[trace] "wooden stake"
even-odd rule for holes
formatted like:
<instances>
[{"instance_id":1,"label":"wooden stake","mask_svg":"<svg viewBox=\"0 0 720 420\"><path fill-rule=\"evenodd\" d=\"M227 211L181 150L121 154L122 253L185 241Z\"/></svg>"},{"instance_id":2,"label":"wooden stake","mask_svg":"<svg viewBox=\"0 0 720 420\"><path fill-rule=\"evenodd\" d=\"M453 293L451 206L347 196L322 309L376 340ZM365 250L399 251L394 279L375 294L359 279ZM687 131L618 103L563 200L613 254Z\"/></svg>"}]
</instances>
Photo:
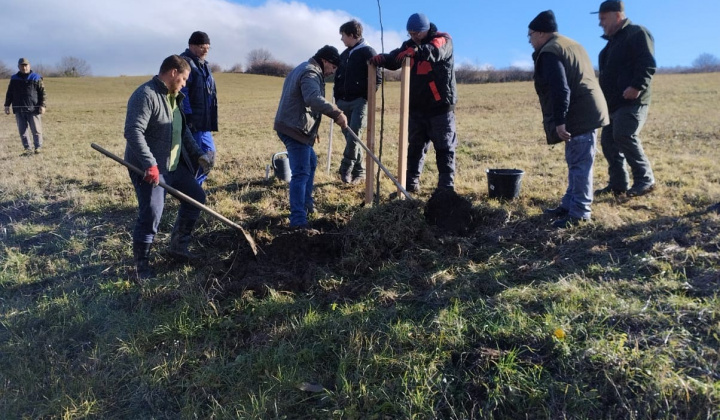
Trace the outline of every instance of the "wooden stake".
<instances>
[{"instance_id":1,"label":"wooden stake","mask_svg":"<svg viewBox=\"0 0 720 420\"><path fill-rule=\"evenodd\" d=\"M410 57L405 57L402 67L401 72L400 118L398 152L398 179L401 185L406 186L407 154L408 132L409 110L409 98L410 90L409 86L410 80ZM402 195L398 189L398 197L402 199Z\"/></svg>"}]
</instances>

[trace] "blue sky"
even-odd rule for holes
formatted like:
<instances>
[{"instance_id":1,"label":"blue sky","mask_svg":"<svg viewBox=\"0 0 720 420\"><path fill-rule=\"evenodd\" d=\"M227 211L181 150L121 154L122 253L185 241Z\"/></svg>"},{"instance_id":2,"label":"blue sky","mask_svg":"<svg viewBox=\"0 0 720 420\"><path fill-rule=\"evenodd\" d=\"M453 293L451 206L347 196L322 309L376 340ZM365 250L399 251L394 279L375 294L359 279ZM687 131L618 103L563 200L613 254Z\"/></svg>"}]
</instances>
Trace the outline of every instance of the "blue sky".
<instances>
[{"instance_id":1,"label":"blue sky","mask_svg":"<svg viewBox=\"0 0 720 420\"><path fill-rule=\"evenodd\" d=\"M80 58L89 63L95 76L154 75L163 58L186 49L189 36L194 30L204 30L210 35L212 48L208 58L225 69L237 64L246 65L248 53L253 49L266 48L276 59L293 65L305 60L325 43L343 49L338 33L339 26L353 17L364 23L366 38L377 50L381 50L380 17L377 0L336 1L324 0L292 1L270 0L32 0L31 4L15 0L0 0L0 24L5 35L0 38L0 61L14 69L19 57L27 57L33 65L54 65L67 56ZM385 51L396 48L406 37L405 24L409 15L415 12L425 13L440 30L450 33L454 40L456 63L483 67L506 68L512 66L529 67L531 50L526 37L527 25L541 10L552 9L557 16L560 32L582 43L594 61L604 44L596 15L589 14L598 8L600 1L556 0L474 1L432 0L399 1L380 0ZM720 35L717 30L720 13L720 0L687 0L682 2L665 0L626 0L626 13L631 20L650 29L656 39L656 58L660 67L688 66L703 52L720 58Z\"/></svg>"}]
</instances>

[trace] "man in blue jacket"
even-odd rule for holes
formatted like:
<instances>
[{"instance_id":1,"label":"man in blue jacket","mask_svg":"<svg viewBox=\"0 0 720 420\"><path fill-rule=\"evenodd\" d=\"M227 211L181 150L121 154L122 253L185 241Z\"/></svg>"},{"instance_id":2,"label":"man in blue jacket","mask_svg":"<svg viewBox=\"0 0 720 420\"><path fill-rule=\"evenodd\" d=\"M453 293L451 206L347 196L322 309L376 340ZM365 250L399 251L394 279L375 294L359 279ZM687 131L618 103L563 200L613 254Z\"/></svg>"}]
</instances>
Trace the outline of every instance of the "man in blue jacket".
<instances>
[{"instance_id":1,"label":"man in blue jacket","mask_svg":"<svg viewBox=\"0 0 720 420\"><path fill-rule=\"evenodd\" d=\"M374 64L392 70L399 69L405 57L411 57L407 167L406 191L411 192L418 192L426 154L432 141L436 154L436 162L439 174L437 187L443 189L454 189L455 163L455 152L457 145L457 140L454 108L457 102L457 93L454 66L453 43L449 34L438 31L437 27L422 13L415 13L409 18L406 26L410 39L404 42L401 47L386 54L379 54L371 59Z\"/></svg>"},{"instance_id":2,"label":"man in blue jacket","mask_svg":"<svg viewBox=\"0 0 720 420\"><path fill-rule=\"evenodd\" d=\"M318 50L315 55L292 70L285 79L274 123L274 127L280 139L286 146L292 175L289 187L290 209L290 227L301 229L308 227L307 213L314 208L313 199L314 177L317 164L317 157L313 148L318 136L318 131L322 115L326 115L331 118L343 129L347 127L347 118L339 108L325 99L325 78L333 74L336 70L340 60L339 53L335 47L327 45Z\"/></svg>"},{"instance_id":3,"label":"man in blue jacket","mask_svg":"<svg viewBox=\"0 0 720 420\"><path fill-rule=\"evenodd\" d=\"M163 213L166 191L156 186L162 181L202 204L206 199L205 192L195 179L192 168L199 165L207 173L213 166L212 155L203 152L192 137L181 107L183 96L180 90L185 85L191 69L184 59L176 54L166 58L161 65L159 74L136 89L128 101L124 132L126 142L125 161L145 171L143 176L129 171L138 202L138 214L133 231L133 254L136 267L136 281L140 284L154 275L149 265L150 250ZM177 258L188 259L196 257L187 250L192 231L200 213L199 209L183 201L180 205L168 248L169 254Z\"/></svg>"},{"instance_id":4,"label":"man in blue jacket","mask_svg":"<svg viewBox=\"0 0 720 420\"><path fill-rule=\"evenodd\" d=\"M30 146L28 135L28 129L33 133L34 153L39 153L43 144L41 115L46 111L46 95L42 76L32 71L29 61L24 57L18 60L18 73L12 76L7 91L4 106L5 114L9 114L11 105L15 117L25 154L31 154L32 150Z\"/></svg>"},{"instance_id":5,"label":"man in blue jacket","mask_svg":"<svg viewBox=\"0 0 720 420\"><path fill-rule=\"evenodd\" d=\"M216 152L216 147L212 133L214 131L218 131L218 106L216 85L206 58L210 48L210 39L206 32L196 31L191 34L188 43L188 48L180 55L189 63L191 71L186 85L181 91L185 97L182 103L183 110L187 118L187 123L194 138L201 150L214 156ZM201 185L209 174L203 171L201 167L194 167L197 181Z\"/></svg>"},{"instance_id":6,"label":"man in blue jacket","mask_svg":"<svg viewBox=\"0 0 720 420\"><path fill-rule=\"evenodd\" d=\"M337 106L342 110L349 120L348 125L359 139L367 123L368 77L368 62L377 52L362 38L363 28L361 23L356 20L352 20L343 24L340 28L341 39L346 48L340 55L340 63L335 74L334 85L334 96ZM365 167L362 147L354 141L350 135L346 135L346 144L339 170L340 179L344 183L360 184L365 180ZM378 67L375 75L378 87L382 80L380 69Z\"/></svg>"}]
</instances>

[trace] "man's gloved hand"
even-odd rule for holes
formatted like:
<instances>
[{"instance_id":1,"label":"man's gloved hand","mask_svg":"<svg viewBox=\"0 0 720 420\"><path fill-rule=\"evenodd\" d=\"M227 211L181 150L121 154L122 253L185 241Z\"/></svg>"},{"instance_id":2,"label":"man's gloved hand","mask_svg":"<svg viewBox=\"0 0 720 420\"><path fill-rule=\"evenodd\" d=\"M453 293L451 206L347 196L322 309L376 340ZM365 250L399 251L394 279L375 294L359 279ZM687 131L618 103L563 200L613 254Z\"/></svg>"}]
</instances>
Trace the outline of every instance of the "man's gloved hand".
<instances>
[{"instance_id":1,"label":"man's gloved hand","mask_svg":"<svg viewBox=\"0 0 720 420\"><path fill-rule=\"evenodd\" d=\"M160 179L159 174L160 176L159 171L157 165L154 165L149 168L145 170L144 176L143 180L148 183L152 184L154 188L155 187L159 184Z\"/></svg>"},{"instance_id":2,"label":"man's gloved hand","mask_svg":"<svg viewBox=\"0 0 720 420\"><path fill-rule=\"evenodd\" d=\"M212 169L214 165L215 153L214 151L209 151L199 157L198 162L202 169L204 173L209 173L211 169Z\"/></svg>"},{"instance_id":3,"label":"man's gloved hand","mask_svg":"<svg viewBox=\"0 0 720 420\"><path fill-rule=\"evenodd\" d=\"M406 57L412 57L416 54L416 49L412 47L409 47L399 53L396 58L397 61L400 62Z\"/></svg>"},{"instance_id":4,"label":"man's gloved hand","mask_svg":"<svg viewBox=\"0 0 720 420\"><path fill-rule=\"evenodd\" d=\"M348 124L347 118L344 113L342 113L337 117L334 119L335 123L339 125L341 129L345 130L344 129L348 126Z\"/></svg>"},{"instance_id":5,"label":"man's gloved hand","mask_svg":"<svg viewBox=\"0 0 720 420\"><path fill-rule=\"evenodd\" d=\"M9 106L5 106L4 109L5 114L10 114L10 108Z\"/></svg>"},{"instance_id":6,"label":"man's gloved hand","mask_svg":"<svg viewBox=\"0 0 720 420\"><path fill-rule=\"evenodd\" d=\"M385 58L383 54L379 54L370 58L369 63L373 64L379 67L382 67L385 63Z\"/></svg>"},{"instance_id":7,"label":"man's gloved hand","mask_svg":"<svg viewBox=\"0 0 720 420\"><path fill-rule=\"evenodd\" d=\"M39 109L39 113L42 114L44 114L46 110L46 107L42 106Z\"/></svg>"}]
</instances>

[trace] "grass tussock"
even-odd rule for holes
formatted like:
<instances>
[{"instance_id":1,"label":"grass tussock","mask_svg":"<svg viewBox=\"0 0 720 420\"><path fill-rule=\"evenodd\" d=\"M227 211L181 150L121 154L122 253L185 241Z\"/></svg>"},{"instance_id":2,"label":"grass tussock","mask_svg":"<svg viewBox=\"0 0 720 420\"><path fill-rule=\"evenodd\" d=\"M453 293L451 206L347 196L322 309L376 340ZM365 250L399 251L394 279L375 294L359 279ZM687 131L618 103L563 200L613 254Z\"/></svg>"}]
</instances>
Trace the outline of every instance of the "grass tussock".
<instances>
[{"instance_id":1,"label":"grass tussock","mask_svg":"<svg viewBox=\"0 0 720 420\"><path fill-rule=\"evenodd\" d=\"M720 99L719 74L658 75L643 141L660 185L653 194L637 199L596 197L591 224L555 231L541 208L556 206L567 185L562 150L544 145L539 107L531 83L461 85L458 109L457 196L432 195L437 177L430 151L417 200L388 200L395 186L381 177L379 203L362 208L363 187L342 185L334 174L346 142L336 132L331 146L326 123L319 142L313 231L289 230L287 185L264 174L273 154L284 149L271 127L282 79L238 74L217 75L221 108L217 166L206 183L209 206L249 229L262 251L254 259L241 234L204 215L191 245L203 258L193 264L174 261L164 252L178 204L169 197L150 261L159 275L141 288L132 283L131 232L136 203L126 170L90 149L90 141L122 155L124 108L130 93L147 78L46 79L51 104L45 117L46 152L36 156L23 157L13 120L0 123L0 161L9 168L0 180L0 408L5 418L404 418L491 419L526 418L653 419L711 419L720 417L720 215L705 209L720 200L720 179L717 175L720 123L714 110ZM520 198L505 202L488 198L486 170L490 168L524 169ZM397 159L398 88L387 85L383 160L392 171ZM596 187L606 184L606 163L599 152L595 168ZM324 166L328 148L333 155L330 171Z\"/></svg>"}]
</instances>

